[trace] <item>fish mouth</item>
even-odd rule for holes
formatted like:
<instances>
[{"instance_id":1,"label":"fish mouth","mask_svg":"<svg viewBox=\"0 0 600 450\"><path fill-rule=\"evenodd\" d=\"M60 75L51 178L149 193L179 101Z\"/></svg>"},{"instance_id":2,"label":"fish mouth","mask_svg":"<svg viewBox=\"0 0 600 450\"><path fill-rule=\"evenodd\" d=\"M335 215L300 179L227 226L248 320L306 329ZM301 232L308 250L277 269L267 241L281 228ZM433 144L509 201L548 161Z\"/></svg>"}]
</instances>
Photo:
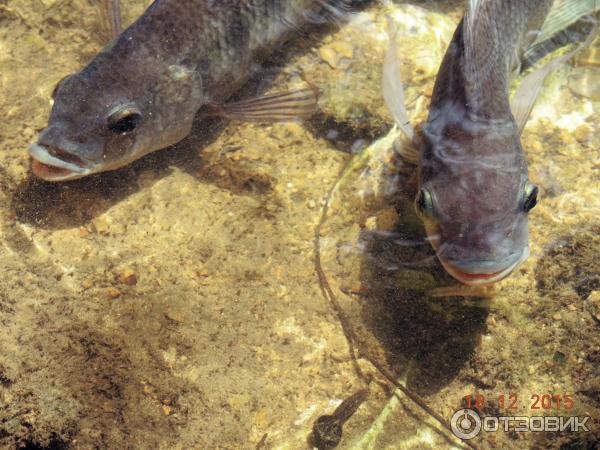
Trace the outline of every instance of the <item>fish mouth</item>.
<instances>
[{"instance_id":1,"label":"fish mouth","mask_svg":"<svg viewBox=\"0 0 600 450\"><path fill-rule=\"evenodd\" d=\"M487 285L495 283L505 278L509 275L524 261L529 257L529 248L527 245L520 254L514 254L502 261L507 261L507 263L502 264L485 261L477 262L470 262L466 264L455 264L445 260L440 260L446 271L454 278L463 284L468 285ZM488 266L503 267L498 270L490 270L483 267Z\"/></svg>"},{"instance_id":2,"label":"fish mouth","mask_svg":"<svg viewBox=\"0 0 600 450\"><path fill-rule=\"evenodd\" d=\"M85 167L86 165L82 159L57 147L49 147L34 143L29 148L29 152L32 159L32 171L38 177L47 181L64 181L83 177L91 173L92 169Z\"/></svg>"}]
</instances>

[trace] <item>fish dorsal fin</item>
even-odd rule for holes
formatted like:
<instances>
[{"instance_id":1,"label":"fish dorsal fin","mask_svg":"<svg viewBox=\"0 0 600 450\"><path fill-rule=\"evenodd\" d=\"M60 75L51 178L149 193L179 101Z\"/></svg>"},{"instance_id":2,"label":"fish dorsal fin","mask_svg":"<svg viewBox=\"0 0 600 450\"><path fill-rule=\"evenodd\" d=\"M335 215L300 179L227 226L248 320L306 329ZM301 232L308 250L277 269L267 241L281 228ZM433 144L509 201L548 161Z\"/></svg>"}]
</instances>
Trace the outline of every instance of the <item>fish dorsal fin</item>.
<instances>
[{"instance_id":1,"label":"fish dorsal fin","mask_svg":"<svg viewBox=\"0 0 600 450\"><path fill-rule=\"evenodd\" d=\"M578 53L590 45L596 37L598 30L598 23L596 23L586 40L573 50L565 54L550 61L525 77L518 87L511 101L511 109L520 133L522 132L533 108L536 99L547 76L561 65Z\"/></svg>"},{"instance_id":2,"label":"fish dorsal fin","mask_svg":"<svg viewBox=\"0 0 600 450\"><path fill-rule=\"evenodd\" d=\"M250 122L282 122L299 120L303 120L311 116L316 111L318 95L316 89L310 87L295 90L273 93L250 99L247 99L222 105L215 106L215 114L229 119Z\"/></svg>"},{"instance_id":3,"label":"fish dorsal fin","mask_svg":"<svg viewBox=\"0 0 600 450\"><path fill-rule=\"evenodd\" d=\"M470 32L473 28L475 23L475 18L477 15L478 9L484 1L482 0L467 0L467 3L465 13L465 25L469 31L472 36L472 33Z\"/></svg>"}]
</instances>

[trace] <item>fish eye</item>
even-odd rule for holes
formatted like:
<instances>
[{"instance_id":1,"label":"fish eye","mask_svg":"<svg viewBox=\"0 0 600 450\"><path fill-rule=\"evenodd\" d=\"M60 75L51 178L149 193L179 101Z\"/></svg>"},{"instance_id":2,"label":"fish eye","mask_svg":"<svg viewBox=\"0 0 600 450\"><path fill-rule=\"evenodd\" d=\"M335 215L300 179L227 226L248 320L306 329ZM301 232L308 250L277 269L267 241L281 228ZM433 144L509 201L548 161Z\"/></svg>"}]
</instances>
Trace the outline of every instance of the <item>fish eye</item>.
<instances>
[{"instance_id":1,"label":"fish eye","mask_svg":"<svg viewBox=\"0 0 600 450\"><path fill-rule=\"evenodd\" d=\"M432 217L434 216L434 210L433 197L430 191L425 188L421 188L415 200L415 205L418 212L427 216Z\"/></svg>"},{"instance_id":2,"label":"fish eye","mask_svg":"<svg viewBox=\"0 0 600 450\"><path fill-rule=\"evenodd\" d=\"M538 191L539 191L538 187L530 182L527 182L524 188L523 209L526 213L536 206L538 199Z\"/></svg>"},{"instance_id":3,"label":"fish eye","mask_svg":"<svg viewBox=\"0 0 600 450\"><path fill-rule=\"evenodd\" d=\"M127 108L120 109L110 114L107 120L107 127L111 132L120 134L132 132L137 128L142 117L141 113L137 108L131 107L125 107Z\"/></svg>"}]
</instances>

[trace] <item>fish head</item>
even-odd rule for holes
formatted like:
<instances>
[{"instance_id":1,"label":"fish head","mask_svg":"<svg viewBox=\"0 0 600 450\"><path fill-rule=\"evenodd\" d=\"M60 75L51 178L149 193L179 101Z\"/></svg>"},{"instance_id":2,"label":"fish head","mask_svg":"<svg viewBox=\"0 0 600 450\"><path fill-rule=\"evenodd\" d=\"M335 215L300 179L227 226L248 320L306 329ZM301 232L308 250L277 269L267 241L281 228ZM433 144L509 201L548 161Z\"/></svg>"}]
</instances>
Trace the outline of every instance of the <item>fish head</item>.
<instances>
[{"instance_id":1,"label":"fish head","mask_svg":"<svg viewBox=\"0 0 600 450\"><path fill-rule=\"evenodd\" d=\"M463 284L472 285L482 285L494 283L506 277L529 256L527 212L537 203L537 188L528 180L527 166L519 140L516 126L512 120L505 123L477 123L463 120L441 125L430 122L424 131L424 141L419 168L419 189L415 201L415 207L425 226L428 238L435 250L438 258L448 273Z\"/></svg>"},{"instance_id":2,"label":"fish head","mask_svg":"<svg viewBox=\"0 0 600 450\"><path fill-rule=\"evenodd\" d=\"M33 160L32 169L35 175L49 181L61 181L75 179L99 172L120 168L150 152L169 146L183 139L190 131L195 113L202 104L201 84L197 72L176 65L166 66L142 64L131 70L115 70L101 54L80 72L66 77L57 84L53 94L53 103L48 125L41 133L37 142L30 146L29 152Z\"/></svg>"}]
</instances>

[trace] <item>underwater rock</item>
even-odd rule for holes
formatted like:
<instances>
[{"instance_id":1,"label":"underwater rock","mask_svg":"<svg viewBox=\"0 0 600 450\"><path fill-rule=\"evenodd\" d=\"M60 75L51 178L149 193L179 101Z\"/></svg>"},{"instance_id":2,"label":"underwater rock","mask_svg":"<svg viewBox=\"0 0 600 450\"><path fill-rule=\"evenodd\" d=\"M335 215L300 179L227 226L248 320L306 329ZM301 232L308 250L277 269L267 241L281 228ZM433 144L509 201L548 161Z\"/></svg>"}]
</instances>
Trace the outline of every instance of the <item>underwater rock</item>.
<instances>
[{"instance_id":1,"label":"underwater rock","mask_svg":"<svg viewBox=\"0 0 600 450\"><path fill-rule=\"evenodd\" d=\"M263 442L263 448L306 448L306 438L317 416L334 408L328 401L371 382L369 399L345 426L341 448L457 448L405 397L391 393L365 354L380 356L408 385L427 393L427 404L448 418L468 392L478 391L490 397L517 389L521 399L535 392L589 390L577 398L578 406L598 420L597 368L600 361L599 329L584 301L599 289L589 268L598 260L596 179L600 134L593 103L572 95L563 70L541 91L546 101L535 108L544 120L524 133L532 172L547 168L555 186L552 198L545 193L533 217L532 257L514 277L505 281L487 313L489 303L426 299L422 293L439 285L441 277L429 246L407 245L422 225L410 213L377 198L391 186L385 182L391 147L377 150L369 162L356 155L323 228L324 267L344 309L368 345L357 361L364 378L354 373L353 354L334 312L321 293L314 272L313 236L326 195L350 157L306 125L226 125L201 144L195 140L148 157L128 169L56 187L27 182L26 146L46 120L50 93L56 81L85 62L102 44L91 0L54 3L53 11L45 10L37 0L16 0L0 5L0 109L4 114L0 127L0 269L0 350L0 448L125 448L133 442L145 448L244 448ZM366 13L378 19L379 37L367 34L375 26L350 23L355 32L344 42L345 26L332 38L291 54L273 88L286 89L289 75L323 87L322 105L340 137L346 129L367 148L392 125L379 90L383 52L388 47L383 9ZM449 16L413 5L396 5L399 11L420 11L404 22L426 37L398 37L402 69L406 78L410 112L418 118L425 114L433 77L465 2L412 2L446 12ZM495 433L481 443L481 448L552 448L556 435ZM132 268L139 280L135 285L120 284L119 273ZM318 48L332 49L335 69L320 57ZM290 324L288 333L277 334L274 324ZM415 72L420 65L431 72L421 81ZM139 0L124 3L125 15ZM352 59L343 55L351 46ZM352 104L361 105L352 116Z\"/></svg>"},{"instance_id":2,"label":"underwater rock","mask_svg":"<svg viewBox=\"0 0 600 450\"><path fill-rule=\"evenodd\" d=\"M596 67L577 67L572 70L569 80L568 86L574 93L582 97L588 98L596 101L600 100L600 68Z\"/></svg>"},{"instance_id":3,"label":"underwater rock","mask_svg":"<svg viewBox=\"0 0 600 450\"><path fill-rule=\"evenodd\" d=\"M600 322L600 291L592 291L585 301L586 306L589 312L596 321Z\"/></svg>"},{"instance_id":4,"label":"underwater rock","mask_svg":"<svg viewBox=\"0 0 600 450\"><path fill-rule=\"evenodd\" d=\"M600 100L600 41L597 39L593 45L582 52L576 59L575 64L577 66L572 69L569 77L568 86L573 93L585 98L596 101Z\"/></svg>"}]
</instances>

